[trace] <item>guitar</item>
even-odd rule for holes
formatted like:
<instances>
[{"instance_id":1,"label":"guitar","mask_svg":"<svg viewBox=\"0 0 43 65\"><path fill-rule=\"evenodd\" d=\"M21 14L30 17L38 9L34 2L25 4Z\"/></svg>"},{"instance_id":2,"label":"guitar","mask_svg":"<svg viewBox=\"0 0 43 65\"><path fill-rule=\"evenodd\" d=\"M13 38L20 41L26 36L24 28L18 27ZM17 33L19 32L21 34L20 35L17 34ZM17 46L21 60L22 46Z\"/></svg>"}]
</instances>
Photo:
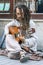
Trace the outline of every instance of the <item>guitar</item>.
<instances>
[{"instance_id":1,"label":"guitar","mask_svg":"<svg viewBox=\"0 0 43 65\"><path fill-rule=\"evenodd\" d=\"M20 30L19 32L20 28L21 27L14 26L10 26L9 29L9 34L15 35L14 36L16 41L17 41L21 44L24 40L24 36L22 35L20 35Z\"/></svg>"}]
</instances>

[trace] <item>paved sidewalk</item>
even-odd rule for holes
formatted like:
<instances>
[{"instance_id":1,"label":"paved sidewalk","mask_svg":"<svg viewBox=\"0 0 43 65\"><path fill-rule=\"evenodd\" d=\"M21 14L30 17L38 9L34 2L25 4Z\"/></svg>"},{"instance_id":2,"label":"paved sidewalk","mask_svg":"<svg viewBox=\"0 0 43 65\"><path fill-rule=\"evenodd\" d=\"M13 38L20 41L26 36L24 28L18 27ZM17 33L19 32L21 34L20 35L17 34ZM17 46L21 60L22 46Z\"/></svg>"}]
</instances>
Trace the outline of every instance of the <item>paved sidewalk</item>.
<instances>
[{"instance_id":1,"label":"paved sidewalk","mask_svg":"<svg viewBox=\"0 0 43 65\"><path fill-rule=\"evenodd\" d=\"M0 65L43 65L43 60L39 61L34 61L30 60L26 61L28 62L22 63L18 60L9 59L9 58L4 56L0 56Z\"/></svg>"}]
</instances>

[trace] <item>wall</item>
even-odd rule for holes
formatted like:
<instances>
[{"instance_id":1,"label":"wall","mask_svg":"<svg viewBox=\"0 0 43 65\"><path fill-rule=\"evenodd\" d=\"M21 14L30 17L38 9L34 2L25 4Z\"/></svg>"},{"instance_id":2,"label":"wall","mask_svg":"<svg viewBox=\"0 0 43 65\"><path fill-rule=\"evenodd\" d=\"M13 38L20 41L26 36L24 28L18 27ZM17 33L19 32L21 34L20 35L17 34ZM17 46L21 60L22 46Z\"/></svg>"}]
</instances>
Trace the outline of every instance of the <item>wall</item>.
<instances>
[{"instance_id":1,"label":"wall","mask_svg":"<svg viewBox=\"0 0 43 65\"><path fill-rule=\"evenodd\" d=\"M0 19L0 36L1 36L4 28L7 23L11 21L9 18L9 20L7 19L2 20L4 19Z\"/></svg>"},{"instance_id":2,"label":"wall","mask_svg":"<svg viewBox=\"0 0 43 65\"><path fill-rule=\"evenodd\" d=\"M38 48L38 50L42 50L43 52L43 20L39 20L35 21L36 25L37 35L39 39Z\"/></svg>"}]
</instances>

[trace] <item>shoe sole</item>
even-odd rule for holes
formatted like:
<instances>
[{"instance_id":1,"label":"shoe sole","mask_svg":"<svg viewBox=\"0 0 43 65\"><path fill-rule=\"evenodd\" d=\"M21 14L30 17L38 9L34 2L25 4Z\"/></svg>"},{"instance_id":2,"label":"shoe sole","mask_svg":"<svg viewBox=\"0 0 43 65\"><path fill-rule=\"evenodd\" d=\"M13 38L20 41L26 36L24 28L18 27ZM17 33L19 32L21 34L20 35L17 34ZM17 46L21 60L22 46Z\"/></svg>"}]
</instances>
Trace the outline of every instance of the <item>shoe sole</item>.
<instances>
[{"instance_id":1,"label":"shoe sole","mask_svg":"<svg viewBox=\"0 0 43 65\"><path fill-rule=\"evenodd\" d=\"M25 62L28 60L28 57L24 57L26 58L20 59L20 62L24 63Z\"/></svg>"}]
</instances>

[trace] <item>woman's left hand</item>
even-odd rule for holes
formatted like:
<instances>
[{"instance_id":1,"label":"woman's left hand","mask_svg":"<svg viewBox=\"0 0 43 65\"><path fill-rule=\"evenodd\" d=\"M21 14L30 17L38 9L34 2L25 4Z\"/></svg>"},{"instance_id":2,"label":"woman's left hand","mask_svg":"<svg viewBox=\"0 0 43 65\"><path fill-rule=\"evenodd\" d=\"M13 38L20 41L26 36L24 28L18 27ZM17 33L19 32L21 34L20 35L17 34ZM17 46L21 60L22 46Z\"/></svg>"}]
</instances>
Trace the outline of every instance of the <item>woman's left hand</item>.
<instances>
[{"instance_id":1,"label":"woman's left hand","mask_svg":"<svg viewBox=\"0 0 43 65\"><path fill-rule=\"evenodd\" d=\"M29 34L35 33L35 28L30 28L28 31Z\"/></svg>"}]
</instances>

